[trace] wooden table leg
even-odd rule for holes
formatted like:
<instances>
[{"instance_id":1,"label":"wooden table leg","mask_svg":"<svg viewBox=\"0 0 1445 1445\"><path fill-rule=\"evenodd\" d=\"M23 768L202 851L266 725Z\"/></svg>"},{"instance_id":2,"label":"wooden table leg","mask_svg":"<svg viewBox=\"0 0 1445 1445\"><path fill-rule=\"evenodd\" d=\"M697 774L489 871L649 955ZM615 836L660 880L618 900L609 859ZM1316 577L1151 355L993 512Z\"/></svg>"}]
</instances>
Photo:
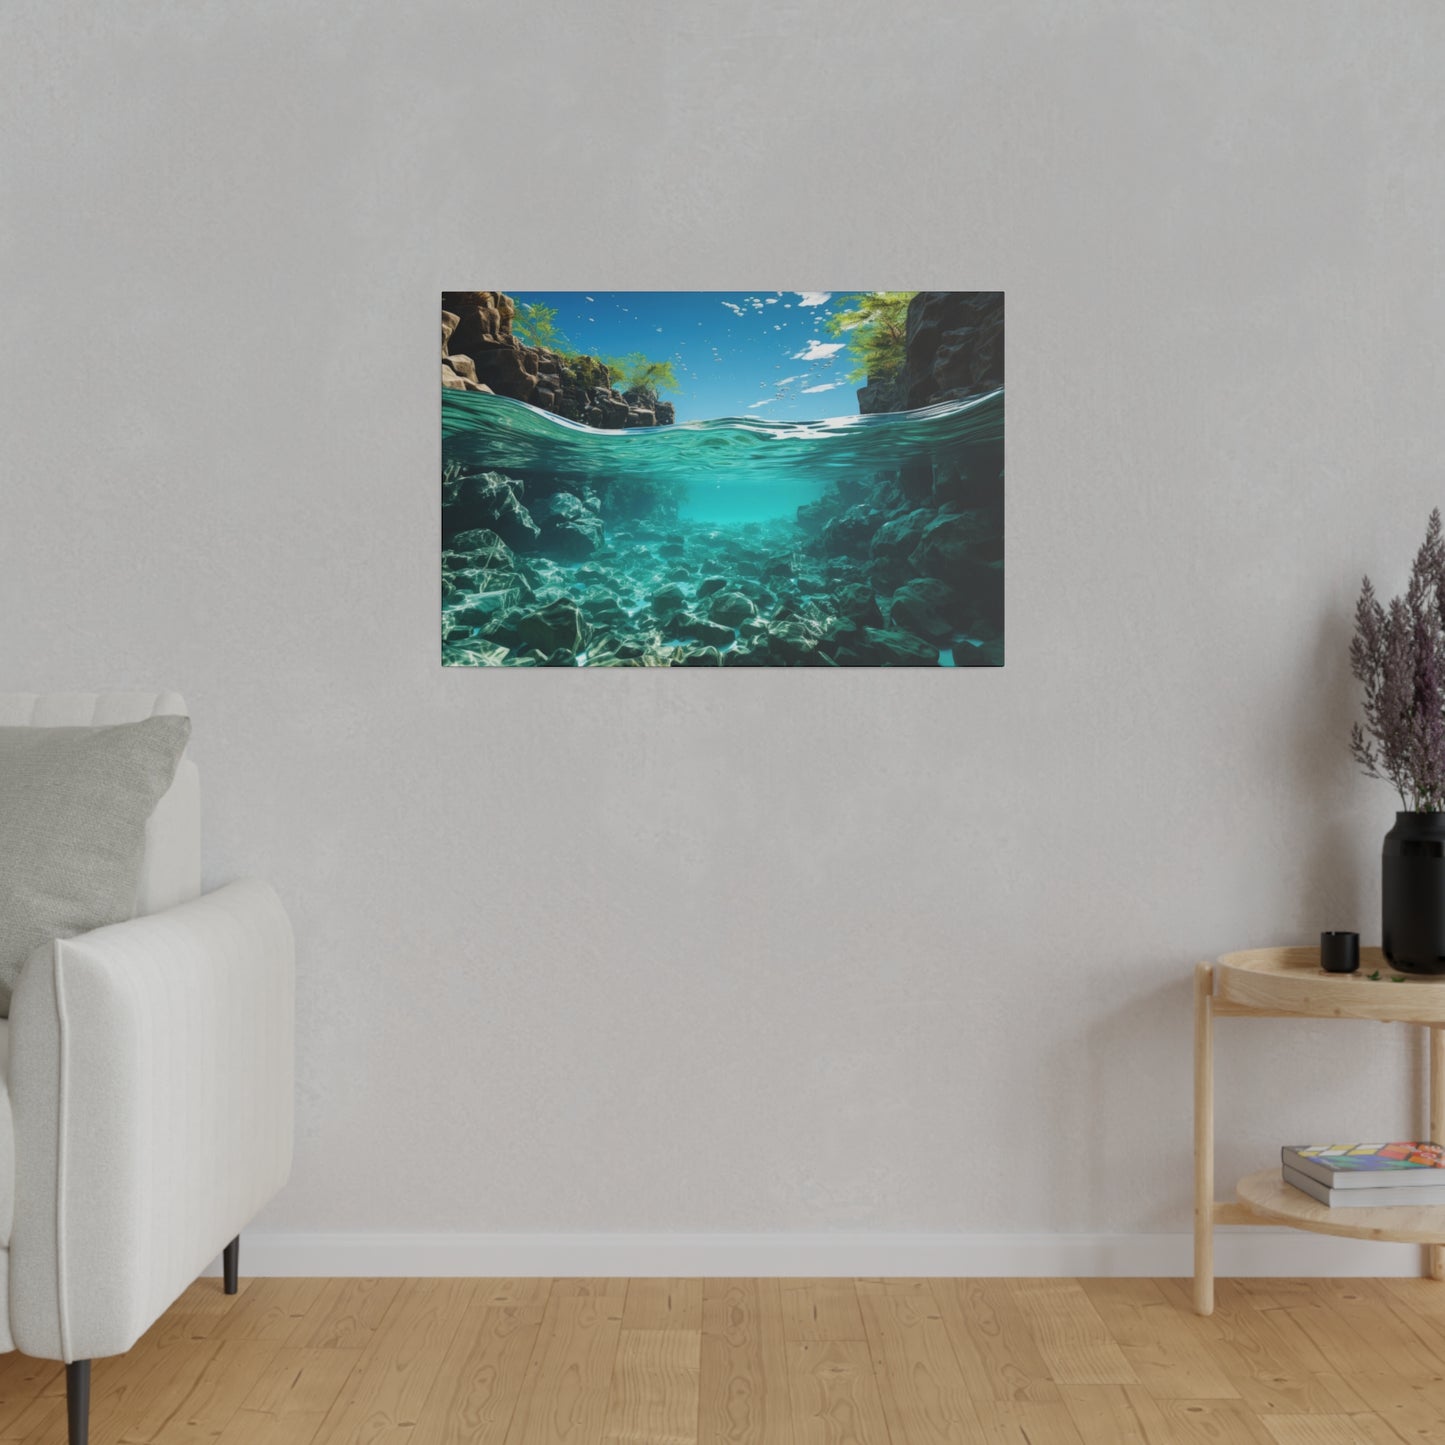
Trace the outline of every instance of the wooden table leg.
<instances>
[{"instance_id":1,"label":"wooden table leg","mask_svg":"<svg viewBox=\"0 0 1445 1445\"><path fill-rule=\"evenodd\" d=\"M1214 1180L1213 1052L1212 964L1198 963L1194 977L1194 1300L1197 1314L1212 1315L1214 1304L1213 1222Z\"/></svg>"},{"instance_id":2,"label":"wooden table leg","mask_svg":"<svg viewBox=\"0 0 1445 1445\"><path fill-rule=\"evenodd\" d=\"M1431 1142L1440 1142L1445 1133L1445 1029L1438 1025L1431 1025L1426 1029L1429 1040L1429 1125ZM1432 1245L1427 1247L1428 1276L1436 1280L1445 1280L1445 1246Z\"/></svg>"}]
</instances>

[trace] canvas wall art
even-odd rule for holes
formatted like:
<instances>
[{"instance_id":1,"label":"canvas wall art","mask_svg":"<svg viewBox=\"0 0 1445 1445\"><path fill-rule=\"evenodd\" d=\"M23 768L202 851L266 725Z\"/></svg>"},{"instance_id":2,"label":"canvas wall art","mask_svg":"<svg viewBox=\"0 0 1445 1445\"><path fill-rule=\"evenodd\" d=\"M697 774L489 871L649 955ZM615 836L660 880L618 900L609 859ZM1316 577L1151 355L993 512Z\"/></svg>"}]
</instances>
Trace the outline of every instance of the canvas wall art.
<instances>
[{"instance_id":1,"label":"canvas wall art","mask_svg":"<svg viewBox=\"0 0 1445 1445\"><path fill-rule=\"evenodd\" d=\"M442 293L442 659L450 667L978 667L1004 664L1004 298L1001 292L454 292Z\"/></svg>"}]
</instances>

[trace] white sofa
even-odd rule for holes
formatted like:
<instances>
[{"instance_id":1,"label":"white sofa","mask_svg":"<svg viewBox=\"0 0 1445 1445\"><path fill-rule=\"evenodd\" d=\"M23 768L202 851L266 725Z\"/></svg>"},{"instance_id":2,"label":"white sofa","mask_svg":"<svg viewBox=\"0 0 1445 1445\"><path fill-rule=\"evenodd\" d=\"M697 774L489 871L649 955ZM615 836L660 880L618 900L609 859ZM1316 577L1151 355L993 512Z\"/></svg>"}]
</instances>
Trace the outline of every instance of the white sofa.
<instances>
[{"instance_id":1,"label":"white sofa","mask_svg":"<svg viewBox=\"0 0 1445 1445\"><path fill-rule=\"evenodd\" d=\"M290 923L272 888L256 879L233 883L201 897L199 775L188 756L150 820L135 919L38 948L25 963L8 1018L0 1024L0 1282L9 1304L0 1324L0 1348L66 1362L72 1445L86 1441L91 1358L123 1353L224 1249L227 1290L234 1292L239 1233L288 1178L293 1134L294 960ZM0 694L0 726L98 725L186 711L176 694L106 694Z\"/></svg>"}]
</instances>

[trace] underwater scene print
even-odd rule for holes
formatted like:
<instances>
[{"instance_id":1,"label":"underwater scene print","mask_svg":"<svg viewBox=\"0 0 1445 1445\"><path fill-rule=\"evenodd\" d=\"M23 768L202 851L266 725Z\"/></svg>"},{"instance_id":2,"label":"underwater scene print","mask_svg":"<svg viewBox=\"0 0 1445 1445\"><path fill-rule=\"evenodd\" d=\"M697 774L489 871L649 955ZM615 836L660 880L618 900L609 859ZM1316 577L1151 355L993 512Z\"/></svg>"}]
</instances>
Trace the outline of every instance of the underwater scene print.
<instances>
[{"instance_id":1,"label":"underwater scene print","mask_svg":"<svg viewBox=\"0 0 1445 1445\"><path fill-rule=\"evenodd\" d=\"M442 294L442 662L449 666L522 667L819 666L955 668L1004 665L1004 297L1002 292L453 292Z\"/></svg>"}]
</instances>

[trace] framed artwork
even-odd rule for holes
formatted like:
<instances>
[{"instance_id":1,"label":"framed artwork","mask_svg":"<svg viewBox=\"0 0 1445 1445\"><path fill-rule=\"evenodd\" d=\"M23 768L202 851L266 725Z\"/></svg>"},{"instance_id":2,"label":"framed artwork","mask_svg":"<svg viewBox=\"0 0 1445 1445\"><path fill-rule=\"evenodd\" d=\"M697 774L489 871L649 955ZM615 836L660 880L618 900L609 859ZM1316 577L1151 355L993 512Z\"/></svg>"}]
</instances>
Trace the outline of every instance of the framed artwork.
<instances>
[{"instance_id":1,"label":"framed artwork","mask_svg":"<svg viewBox=\"0 0 1445 1445\"><path fill-rule=\"evenodd\" d=\"M442 663L461 667L978 667L1004 664L1004 297L1002 292L454 292L442 293Z\"/></svg>"}]
</instances>

